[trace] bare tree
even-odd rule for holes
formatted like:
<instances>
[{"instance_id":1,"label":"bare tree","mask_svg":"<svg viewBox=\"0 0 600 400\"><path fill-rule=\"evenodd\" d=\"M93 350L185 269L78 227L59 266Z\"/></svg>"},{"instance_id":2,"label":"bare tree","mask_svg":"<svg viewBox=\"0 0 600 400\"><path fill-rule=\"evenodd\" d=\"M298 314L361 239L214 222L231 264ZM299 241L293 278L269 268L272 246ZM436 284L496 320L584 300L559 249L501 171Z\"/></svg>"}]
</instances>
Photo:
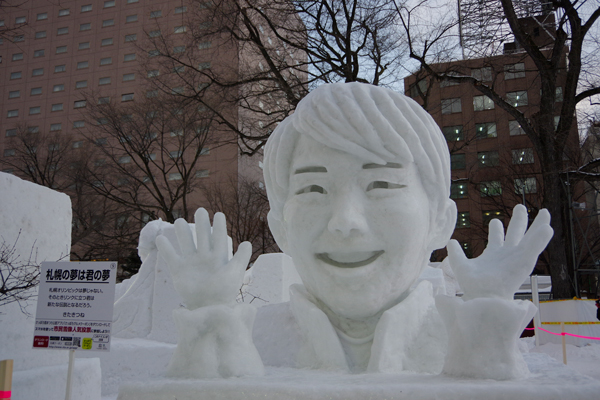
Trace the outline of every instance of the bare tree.
<instances>
[{"instance_id":1,"label":"bare tree","mask_svg":"<svg viewBox=\"0 0 600 400\"><path fill-rule=\"evenodd\" d=\"M195 100L212 111L219 122L236 133L242 153L251 155L260 150L274 127L292 112L311 87L327 82L354 81L392 85L397 80L402 52L398 32L394 27L395 15L394 3L388 0L272 1L219 0L213 3L194 1L181 25L170 32L157 23L157 30L148 32L149 40L140 46L149 56L145 65L146 71L153 71L152 83L160 90L168 93L175 86L184 86L179 95ZM238 115L230 110L240 110Z\"/></svg>"},{"instance_id":2,"label":"bare tree","mask_svg":"<svg viewBox=\"0 0 600 400\"><path fill-rule=\"evenodd\" d=\"M24 306L26 301L36 295L33 289L39 284L39 266L36 261L36 254L32 251L25 261L17 251L16 245L18 240L18 235L14 244L7 243L2 237L0 243L0 307L11 303L16 302L20 305L22 311L25 312Z\"/></svg>"},{"instance_id":3,"label":"bare tree","mask_svg":"<svg viewBox=\"0 0 600 400\"><path fill-rule=\"evenodd\" d=\"M504 45L504 49L512 52L516 63L526 58L532 60L537 77L534 84L540 89L540 99L533 114L528 114L505 93L498 77L505 73L504 66L499 65L493 53L482 60L491 68L493 80L488 81L463 70L447 70L452 64L439 64L456 60L460 53L458 30L459 19L444 14L433 30L426 30L423 24L419 23L419 15L431 2L424 0L415 7L398 6L399 16L409 41L410 55L428 75L439 81L445 80L469 83L478 91L489 98L512 119L516 120L533 144L543 172L542 205L550 211L555 234L547 250L553 284L553 293L556 298L568 298L574 296L574 288L570 278L573 274L568 228L570 199L563 188L565 178L562 172L573 167L564 162L565 155L574 150L570 144L571 133L575 127L575 113L577 104L600 93L600 82L594 79L591 69L588 73L584 68L598 53L594 35L600 10L596 3L564 0L547 1L554 12L550 13L547 8L539 10L539 15L524 20L520 1L499 0L509 33L514 40L515 45ZM560 108L555 107L559 76L562 80ZM498 41L507 40L502 37L493 37ZM487 46L491 49L499 46ZM555 126L555 115L558 120Z\"/></svg>"},{"instance_id":4,"label":"bare tree","mask_svg":"<svg viewBox=\"0 0 600 400\"><path fill-rule=\"evenodd\" d=\"M191 194L197 191L203 172L197 165L202 156L219 143L218 138L226 134L213 124L213 114L207 110L199 110L197 103L170 96L163 96L118 104L103 97L88 96L86 114L86 129L81 132L92 146L90 154L93 158L86 175L89 185L97 195L121 206L123 214L117 221L117 226L133 220L140 222L160 218L172 223L178 217L188 218L198 204L191 204Z\"/></svg>"}]
</instances>

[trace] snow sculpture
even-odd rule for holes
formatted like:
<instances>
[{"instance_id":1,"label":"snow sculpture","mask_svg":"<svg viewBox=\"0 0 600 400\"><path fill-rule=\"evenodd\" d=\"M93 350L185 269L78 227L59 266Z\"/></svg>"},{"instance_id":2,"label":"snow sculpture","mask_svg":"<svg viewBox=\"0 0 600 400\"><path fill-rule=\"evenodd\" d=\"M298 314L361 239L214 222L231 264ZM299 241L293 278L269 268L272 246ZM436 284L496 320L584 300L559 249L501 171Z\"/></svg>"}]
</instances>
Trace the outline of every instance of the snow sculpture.
<instances>
[{"instance_id":1,"label":"snow sculpture","mask_svg":"<svg viewBox=\"0 0 600 400\"><path fill-rule=\"evenodd\" d=\"M180 250L176 251L165 237L156 238L159 251L170 266L175 286L189 308L176 310L174 316L181 336L169 369L170 376L197 378L263 374L263 365L306 367L353 372L402 372L437 373L480 378L509 379L525 374L527 368L517 348L518 335L535 311L529 303L511 300L552 236L549 212L542 210L528 231L525 207L517 206L505 237L501 222L491 222L488 248L478 259L466 259L456 241L448 245L450 264L465 295L462 299L441 295L434 298L431 283L424 281L410 289L426 265L431 251L446 246L457 221L455 204L450 198L450 164L446 141L432 118L413 100L383 88L357 83L322 85L300 102L295 113L282 122L269 139L265 151L265 181L270 202L269 225L280 248L292 258L304 285L291 286L289 303L278 305L270 315L264 306L259 314L249 305L233 303L251 252L250 243L242 243L232 258L227 254L225 217L216 213L212 232L207 212L201 209L195 214L197 246L187 223L180 219L174 223ZM286 335L267 334L267 342L252 333L255 316L258 328L286 326Z\"/></svg>"}]
</instances>

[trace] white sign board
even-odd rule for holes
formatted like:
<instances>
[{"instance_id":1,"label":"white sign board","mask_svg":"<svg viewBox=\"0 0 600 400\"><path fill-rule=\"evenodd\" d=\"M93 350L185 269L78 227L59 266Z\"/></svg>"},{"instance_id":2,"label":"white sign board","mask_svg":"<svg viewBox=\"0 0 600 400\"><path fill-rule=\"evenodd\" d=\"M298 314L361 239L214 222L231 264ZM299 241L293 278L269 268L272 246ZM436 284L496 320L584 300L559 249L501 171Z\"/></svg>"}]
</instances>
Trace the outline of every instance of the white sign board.
<instances>
[{"instance_id":1,"label":"white sign board","mask_svg":"<svg viewBox=\"0 0 600 400\"><path fill-rule=\"evenodd\" d=\"M109 351L117 267L117 262L43 262L41 267L33 346L35 348L104 351Z\"/></svg>"}]
</instances>

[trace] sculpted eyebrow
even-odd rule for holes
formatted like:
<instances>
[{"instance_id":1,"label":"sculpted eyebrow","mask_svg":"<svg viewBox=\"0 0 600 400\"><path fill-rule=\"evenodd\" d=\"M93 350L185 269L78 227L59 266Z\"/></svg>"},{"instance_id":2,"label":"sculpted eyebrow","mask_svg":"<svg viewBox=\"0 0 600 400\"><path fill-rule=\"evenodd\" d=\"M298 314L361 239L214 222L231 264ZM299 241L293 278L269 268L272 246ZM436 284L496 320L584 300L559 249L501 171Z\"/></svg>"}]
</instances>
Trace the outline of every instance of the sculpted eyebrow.
<instances>
[{"instance_id":1,"label":"sculpted eyebrow","mask_svg":"<svg viewBox=\"0 0 600 400\"><path fill-rule=\"evenodd\" d=\"M311 173L326 173L327 169L325 167L321 166L310 166L301 168L295 170L294 174Z\"/></svg>"},{"instance_id":2,"label":"sculpted eyebrow","mask_svg":"<svg viewBox=\"0 0 600 400\"><path fill-rule=\"evenodd\" d=\"M394 168L398 169L402 168L402 165L398 163L392 163L390 162L386 164L385 165L372 163L366 164L363 165L363 169L367 169L386 168Z\"/></svg>"}]
</instances>

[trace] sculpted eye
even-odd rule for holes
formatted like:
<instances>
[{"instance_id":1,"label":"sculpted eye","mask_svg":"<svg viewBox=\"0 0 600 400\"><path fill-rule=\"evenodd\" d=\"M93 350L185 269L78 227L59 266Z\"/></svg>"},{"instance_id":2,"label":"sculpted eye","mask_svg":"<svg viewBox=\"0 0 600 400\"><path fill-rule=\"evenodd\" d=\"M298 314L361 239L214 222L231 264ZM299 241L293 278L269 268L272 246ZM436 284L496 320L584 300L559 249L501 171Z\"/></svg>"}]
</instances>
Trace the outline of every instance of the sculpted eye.
<instances>
[{"instance_id":1,"label":"sculpted eye","mask_svg":"<svg viewBox=\"0 0 600 400\"><path fill-rule=\"evenodd\" d=\"M376 189L398 189L406 187L406 185L399 184L383 181L375 181L373 182L372 182L368 185L366 190L367 192Z\"/></svg>"},{"instance_id":2,"label":"sculpted eye","mask_svg":"<svg viewBox=\"0 0 600 400\"><path fill-rule=\"evenodd\" d=\"M316 193L327 194L327 192L323 187L316 185L310 185L296 192L296 195L308 193Z\"/></svg>"}]
</instances>

